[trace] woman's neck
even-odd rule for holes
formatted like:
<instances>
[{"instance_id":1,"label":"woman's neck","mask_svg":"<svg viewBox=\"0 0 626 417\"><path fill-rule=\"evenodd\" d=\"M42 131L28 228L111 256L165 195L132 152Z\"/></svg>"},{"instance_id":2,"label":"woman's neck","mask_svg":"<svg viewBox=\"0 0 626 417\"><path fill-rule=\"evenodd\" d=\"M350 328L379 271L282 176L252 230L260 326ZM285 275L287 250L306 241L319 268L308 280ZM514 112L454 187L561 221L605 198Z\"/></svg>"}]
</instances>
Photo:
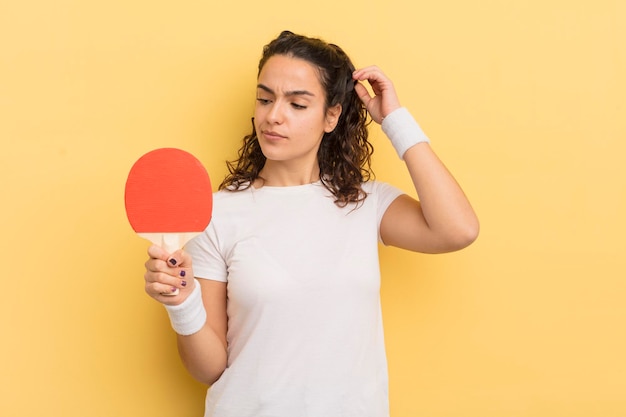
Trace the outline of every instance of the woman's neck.
<instances>
[{"instance_id":1,"label":"woman's neck","mask_svg":"<svg viewBox=\"0 0 626 417\"><path fill-rule=\"evenodd\" d=\"M292 166L278 162L268 160L263 168L254 184L255 188L259 188L263 186L283 187L310 184L316 182L320 179L320 171L317 162L309 167L297 166Z\"/></svg>"}]
</instances>

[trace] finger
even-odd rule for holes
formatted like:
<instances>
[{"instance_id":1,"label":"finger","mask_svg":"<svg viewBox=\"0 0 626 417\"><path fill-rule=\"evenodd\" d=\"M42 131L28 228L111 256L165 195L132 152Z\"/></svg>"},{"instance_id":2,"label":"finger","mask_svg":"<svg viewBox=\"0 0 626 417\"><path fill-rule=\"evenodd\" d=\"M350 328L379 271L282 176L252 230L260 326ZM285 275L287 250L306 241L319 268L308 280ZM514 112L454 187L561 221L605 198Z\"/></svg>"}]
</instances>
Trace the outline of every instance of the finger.
<instances>
[{"instance_id":1,"label":"finger","mask_svg":"<svg viewBox=\"0 0 626 417\"><path fill-rule=\"evenodd\" d=\"M192 272L187 270L181 269L177 278L165 273L147 273L145 277L145 290L148 295L160 302L164 304L173 305L180 302L178 295L187 295L193 290L194 282Z\"/></svg>"},{"instance_id":2,"label":"finger","mask_svg":"<svg viewBox=\"0 0 626 417\"><path fill-rule=\"evenodd\" d=\"M386 76L378 67L374 66L370 66L355 71L353 74L353 78L360 81L367 81L371 83L390 81Z\"/></svg>"},{"instance_id":3,"label":"finger","mask_svg":"<svg viewBox=\"0 0 626 417\"><path fill-rule=\"evenodd\" d=\"M148 254L150 258L159 259L166 261L170 254L161 247L157 245L151 245L148 249Z\"/></svg>"},{"instance_id":4,"label":"finger","mask_svg":"<svg viewBox=\"0 0 626 417\"><path fill-rule=\"evenodd\" d=\"M191 274L185 270L179 270L177 274L175 275L165 272L154 272L148 271L144 274L144 278L146 287L156 285L160 287L165 286L182 290L188 287L188 283L190 280Z\"/></svg>"},{"instance_id":5,"label":"finger","mask_svg":"<svg viewBox=\"0 0 626 417\"><path fill-rule=\"evenodd\" d=\"M371 87L374 94L377 96L385 93L394 91L393 84L390 79L385 76L381 71L376 68L369 69L364 69L354 75L356 79L364 83L368 83Z\"/></svg>"},{"instance_id":6,"label":"finger","mask_svg":"<svg viewBox=\"0 0 626 417\"><path fill-rule=\"evenodd\" d=\"M166 284L172 286L176 286L178 278L177 276L169 274L168 272L155 271L151 271L147 270L144 274L144 279L146 284L159 283Z\"/></svg>"},{"instance_id":7,"label":"finger","mask_svg":"<svg viewBox=\"0 0 626 417\"><path fill-rule=\"evenodd\" d=\"M182 262L179 267L172 267L170 263L157 259L149 259L146 263L146 270L144 277L147 282L163 282L181 288L185 288L190 279L193 277L193 271L191 266L182 266Z\"/></svg>"},{"instance_id":8,"label":"finger","mask_svg":"<svg viewBox=\"0 0 626 417\"><path fill-rule=\"evenodd\" d=\"M168 305L172 306L174 305L178 305L185 301L190 294L183 294L182 292L178 292L172 291L174 292L163 292L156 294L152 297L156 299L156 300L164 305Z\"/></svg>"},{"instance_id":9,"label":"finger","mask_svg":"<svg viewBox=\"0 0 626 417\"><path fill-rule=\"evenodd\" d=\"M378 67L374 65L370 65L362 68L357 69L353 72L353 76L354 78L358 78L360 79L364 77L364 75L373 72L381 72L379 68Z\"/></svg>"},{"instance_id":10,"label":"finger","mask_svg":"<svg viewBox=\"0 0 626 417\"><path fill-rule=\"evenodd\" d=\"M364 85L360 83L356 83L354 88L359 98L365 105L367 107L372 98L372 97L367 89Z\"/></svg>"},{"instance_id":11,"label":"finger","mask_svg":"<svg viewBox=\"0 0 626 417\"><path fill-rule=\"evenodd\" d=\"M145 289L146 293L160 302L164 297L172 297L168 294L175 294L179 290L177 287L158 282L146 284Z\"/></svg>"},{"instance_id":12,"label":"finger","mask_svg":"<svg viewBox=\"0 0 626 417\"><path fill-rule=\"evenodd\" d=\"M191 255L187 254L184 250L180 249L172 253L167 259L168 266L173 267L181 267L190 268L192 264L192 260Z\"/></svg>"},{"instance_id":13,"label":"finger","mask_svg":"<svg viewBox=\"0 0 626 417\"><path fill-rule=\"evenodd\" d=\"M148 258L148 260L144 264L147 271L154 272L163 272L170 273L168 265L166 260L162 259L152 258Z\"/></svg>"}]
</instances>

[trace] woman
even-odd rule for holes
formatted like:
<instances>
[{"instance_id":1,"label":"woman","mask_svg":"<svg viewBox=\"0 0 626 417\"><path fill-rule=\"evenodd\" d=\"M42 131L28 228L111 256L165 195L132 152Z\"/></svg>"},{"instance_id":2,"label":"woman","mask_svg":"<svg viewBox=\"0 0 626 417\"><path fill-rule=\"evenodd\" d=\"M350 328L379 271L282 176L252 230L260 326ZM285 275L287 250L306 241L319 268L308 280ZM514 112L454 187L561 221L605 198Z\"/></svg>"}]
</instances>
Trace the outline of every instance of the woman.
<instances>
[{"instance_id":1,"label":"woman","mask_svg":"<svg viewBox=\"0 0 626 417\"><path fill-rule=\"evenodd\" d=\"M147 293L166 306L178 338L179 353L186 367L195 378L211 386L207 395L205 416L224 417L379 417L388 416L387 373L379 298L378 242L418 252L437 253L459 250L476 240L479 223L464 193L431 149L428 139L406 109L402 108L391 81L375 66L356 70L341 48L319 40L284 32L264 48L259 68L253 127L214 200L213 220L207 230L183 250L171 254L156 246L150 247L145 276ZM382 127L410 172L420 202L387 184L370 180L371 146L367 138L367 114ZM177 296L163 294L179 289ZM363 83L371 85L373 97Z\"/></svg>"}]
</instances>

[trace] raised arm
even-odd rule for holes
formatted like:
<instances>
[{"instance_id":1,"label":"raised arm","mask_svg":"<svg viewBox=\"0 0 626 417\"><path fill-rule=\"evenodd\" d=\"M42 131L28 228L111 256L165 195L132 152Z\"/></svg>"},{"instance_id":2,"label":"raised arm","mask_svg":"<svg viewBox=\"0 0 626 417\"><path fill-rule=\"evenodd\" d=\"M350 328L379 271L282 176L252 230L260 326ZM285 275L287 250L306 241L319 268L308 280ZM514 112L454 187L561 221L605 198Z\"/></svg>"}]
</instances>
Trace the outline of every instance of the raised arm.
<instances>
[{"instance_id":1,"label":"raised arm","mask_svg":"<svg viewBox=\"0 0 626 417\"><path fill-rule=\"evenodd\" d=\"M178 350L183 363L191 375L199 381L210 385L217 380L224 370L227 362L227 345L226 338L227 324L226 301L226 283L203 279L194 279L191 257L181 250L170 255L158 246L151 246L148 251L150 257L146 263L145 288L148 295L166 306L173 327L177 334ZM177 296L164 295L176 288L180 289Z\"/></svg>"},{"instance_id":2,"label":"raised arm","mask_svg":"<svg viewBox=\"0 0 626 417\"><path fill-rule=\"evenodd\" d=\"M375 65L354 71L354 80L370 83L374 95L368 92L364 85L357 83L356 90L373 120L380 124L408 168L419 202L408 195L401 195L390 205L383 217L381 224L381 238L386 244L418 252L431 253L440 253L458 250L468 246L478 237L479 223L474 211L460 186L431 148L428 139L406 109L402 108L391 80Z\"/></svg>"}]
</instances>

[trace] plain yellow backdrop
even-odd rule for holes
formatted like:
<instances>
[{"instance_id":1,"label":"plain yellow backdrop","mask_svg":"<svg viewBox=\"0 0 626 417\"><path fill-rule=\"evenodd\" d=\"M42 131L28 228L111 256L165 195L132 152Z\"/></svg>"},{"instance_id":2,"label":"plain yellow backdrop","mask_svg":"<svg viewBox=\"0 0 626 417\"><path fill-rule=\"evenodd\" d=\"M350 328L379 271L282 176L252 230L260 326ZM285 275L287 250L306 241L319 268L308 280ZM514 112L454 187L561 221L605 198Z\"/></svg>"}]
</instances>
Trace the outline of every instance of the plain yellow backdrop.
<instances>
[{"instance_id":1,"label":"plain yellow backdrop","mask_svg":"<svg viewBox=\"0 0 626 417\"><path fill-rule=\"evenodd\" d=\"M224 160L234 158L241 137L249 131L257 63L262 46L284 29L322 37L344 47L358 66L377 64L394 80L403 104L410 109L432 140L432 145L467 192L481 219L482 233L475 245L458 253L428 256L382 247L383 303L390 370L391 416L626 417L626 296L624 248L626 197L626 2L619 0L554 0L334 1L300 2L273 0L264 2L164 1L1 0L0 9L0 133L2 290L0 294L0 416L200 416L206 388L192 380L181 367L165 311L143 293L143 265L147 243L133 233L124 217L123 184L132 163L150 149L170 145L191 151L202 160L217 184L225 172ZM413 193L407 172L378 128L371 127L377 177Z\"/></svg>"}]
</instances>

